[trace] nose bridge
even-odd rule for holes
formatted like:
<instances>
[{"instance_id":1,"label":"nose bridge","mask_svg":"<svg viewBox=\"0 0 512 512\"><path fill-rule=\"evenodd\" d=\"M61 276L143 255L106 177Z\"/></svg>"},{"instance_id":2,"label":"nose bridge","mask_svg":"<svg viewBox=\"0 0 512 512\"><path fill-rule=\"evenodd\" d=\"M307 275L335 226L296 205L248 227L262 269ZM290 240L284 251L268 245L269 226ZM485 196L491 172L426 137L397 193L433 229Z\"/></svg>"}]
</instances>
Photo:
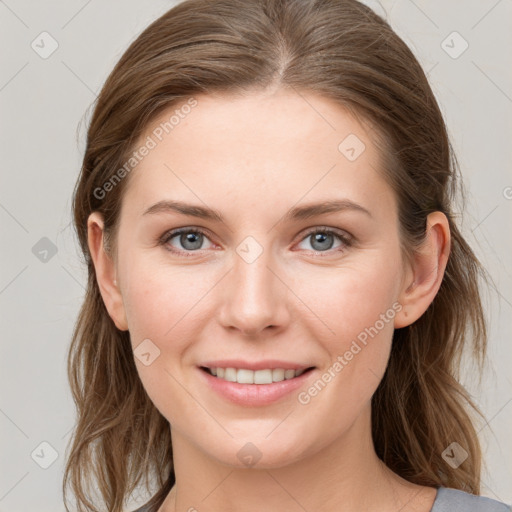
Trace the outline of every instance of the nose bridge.
<instances>
[{"instance_id":1,"label":"nose bridge","mask_svg":"<svg viewBox=\"0 0 512 512\"><path fill-rule=\"evenodd\" d=\"M228 275L229 281L225 288L221 310L221 321L225 327L235 327L246 334L256 334L267 327L272 325L276 328L283 325L287 319L287 311L285 301L286 286L276 277L273 261L272 251L264 247L253 237L249 236L238 245L234 254L232 271Z\"/></svg>"}]
</instances>

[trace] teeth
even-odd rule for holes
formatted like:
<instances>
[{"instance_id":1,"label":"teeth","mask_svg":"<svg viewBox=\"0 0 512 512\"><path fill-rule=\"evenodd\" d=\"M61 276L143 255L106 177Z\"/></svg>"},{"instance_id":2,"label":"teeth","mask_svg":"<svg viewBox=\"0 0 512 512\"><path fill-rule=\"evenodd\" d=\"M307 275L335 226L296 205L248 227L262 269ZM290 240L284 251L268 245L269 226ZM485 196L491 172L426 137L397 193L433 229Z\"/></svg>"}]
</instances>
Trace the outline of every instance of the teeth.
<instances>
[{"instance_id":1,"label":"teeth","mask_svg":"<svg viewBox=\"0 0 512 512\"><path fill-rule=\"evenodd\" d=\"M236 380L238 383L249 384L253 384L255 379L255 372L250 370L242 369L238 369L236 372Z\"/></svg>"},{"instance_id":2,"label":"teeth","mask_svg":"<svg viewBox=\"0 0 512 512\"><path fill-rule=\"evenodd\" d=\"M295 370L291 370L287 369L289 370L285 370L284 377L286 379L290 379L295 377Z\"/></svg>"},{"instance_id":3,"label":"teeth","mask_svg":"<svg viewBox=\"0 0 512 512\"><path fill-rule=\"evenodd\" d=\"M226 380L232 382L236 382L237 380L237 370L233 368L226 368L224 374L224 380Z\"/></svg>"},{"instance_id":4,"label":"teeth","mask_svg":"<svg viewBox=\"0 0 512 512\"><path fill-rule=\"evenodd\" d=\"M263 369L265 370L259 370L252 372L254 375L254 384L269 384L273 382L272 377L272 370L268 369Z\"/></svg>"},{"instance_id":5,"label":"teeth","mask_svg":"<svg viewBox=\"0 0 512 512\"><path fill-rule=\"evenodd\" d=\"M285 370L283 369L273 369L272 372L272 380L273 382L277 382L281 381L285 379Z\"/></svg>"},{"instance_id":6,"label":"teeth","mask_svg":"<svg viewBox=\"0 0 512 512\"><path fill-rule=\"evenodd\" d=\"M257 370L255 371L248 369L224 368L217 367L219 368L208 368L211 374L219 378L232 382L237 382L243 384L269 384L274 382L278 382L291 379L299 376L303 374L305 370L281 369L283 368Z\"/></svg>"}]
</instances>

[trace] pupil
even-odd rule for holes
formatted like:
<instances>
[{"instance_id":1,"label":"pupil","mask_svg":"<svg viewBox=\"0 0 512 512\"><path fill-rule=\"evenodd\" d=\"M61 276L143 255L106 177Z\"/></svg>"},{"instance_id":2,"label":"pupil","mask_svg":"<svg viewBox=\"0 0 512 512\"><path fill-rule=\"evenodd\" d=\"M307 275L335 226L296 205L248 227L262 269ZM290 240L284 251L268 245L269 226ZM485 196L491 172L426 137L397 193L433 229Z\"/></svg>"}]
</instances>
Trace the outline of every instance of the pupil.
<instances>
[{"instance_id":1,"label":"pupil","mask_svg":"<svg viewBox=\"0 0 512 512\"><path fill-rule=\"evenodd\" d=\"M201 236L203 236L199 233L195 233L189 232L190 233L183 234L181 238L181 242L184 247L188 249L197 249L201 247ZM192 245L187 245L190 244Z\"/></svg>"},{"instance_id":2,"label":"pupil","mask_svg":"<svg viewBox=\"0 0 512 512\"><path fill-rule=\"evenodd\" d=\"M332 235L324 233L318 233L314 235L314 240L312 244L312 245L315 249L316 250L321 250L330 249L332 245L332 241L331 240L331 244L326 244L322 242L325 242L330 236L332 239ZM319 248L315 247L315 243L317 243L317 242L321 244L317 247Z\"/></svg>"}]
</instances>

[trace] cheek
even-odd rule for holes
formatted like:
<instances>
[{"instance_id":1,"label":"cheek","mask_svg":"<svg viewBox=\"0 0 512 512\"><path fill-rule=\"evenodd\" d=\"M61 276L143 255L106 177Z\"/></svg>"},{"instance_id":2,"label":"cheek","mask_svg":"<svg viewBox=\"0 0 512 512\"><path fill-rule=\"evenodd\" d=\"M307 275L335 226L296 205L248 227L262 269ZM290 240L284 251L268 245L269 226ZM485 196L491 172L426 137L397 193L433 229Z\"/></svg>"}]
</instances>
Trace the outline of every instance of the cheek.
<instances>
[{"instance_id":1,"label":"cheek","mask_svg":"<svg viewBox=\"0 0 512 512\"><path fill-rule=\"evenodd\" d=\"M321 276L317 274L315 281L305 280L298 295L307 299L307 305L319 316L310 318L307 322L311 335L323 348L325 365L321 370L328 390L320 392L327 400L316 400L316 390L306 391L305 402L310 398L316 403L314 407L322 407L321 403L325 404L338 402L345 415L348 409L354 413L370 399L383 375L388 361L394 327L394 319L401 306L396 300L399 291L400 267L397 259L384 257L382 252L374 257L332 271ZM322 389L322 382L316 387Z\"/></svg>"},{"instance_id":2,"label":"cheek","mask_svg":"<svg viewBox=\"0 0 512 512\"><path fill-rule=\"evenodd\" d=\"M200 299L205 297L213 285L208 280L198 278L197 269L175 270L163 265L157 265L152 261L131 257L129 271L124 280L125 290L123 294L132 346L134 350L137 369L145 390L153 403L164 417L172 424L179 421L181 415L187 418L196 416L201 413L197 405L186 391L190 386L183 387L184 380L180 367L191 345L191 340L200 339L205 303ZM150 364L144 364L136 355L150 351Z\"/></svg>"},{"instance_id":3,"label":"cheek","mask_svg":"<svg viewBox=\"0 0 512 512\"><path fill-rule=\"evenodd\" d=\"M387 364L391 347L393 331L393 320L400 306L395 300L396 292L395 280L389 271L386 275L377 269L364 271L360 267L357 276L347 270L339 274L339 278L330 281L333 288L331 293L324 295L322 302L317 290L315 294L317 306L322 309L315 310L323 321L333 332L329 332L316 318L312 318L309 326L315 324L313 335L321 346L326 355L316 381L312 382L310 387L301 390L299 401L308 413L308 424L312 431L323 429L326 439L332 439L348 428L368 405L384 374Z\"/></svg>"},{"instance_id":4,"label":"cheek","mask_svg":"<svg viewBox=\"0 0 512 512\"><path fill-rule=\"evenodd\" d=\"M342 350L347 343L376 324L379 331L385 331L388 336L393 326L392 319L396 313L396 301L399 291L400 269L398 264L390 264L389 261L398 261L380 254L361 261L322 273L316 272L313 279L303 279L297 294L302 298L309 308L317 314L321 322L316 321L315 333L325 332L321 339L327 340L331 350ZM381 315L387 315L382 326Z\"/></svg>"},{"instance_id":5,"label":"cheek","mask_svg":"<svg viewBox=\"0 0 512 512\"><path fill-rule=\"evenodd\" d=\"M208 295L215 283L214 276L204 272L200 275L196 267L192 266L175 269L149 258L132 256L126 266L123 295L129 330L134 347L144 339L148 338L152 340L163 350L171 350L175 352L182 349L183 341L192 336L195 328L198 324L197 317L203 314Z\"/></svg>"}]
</instances>

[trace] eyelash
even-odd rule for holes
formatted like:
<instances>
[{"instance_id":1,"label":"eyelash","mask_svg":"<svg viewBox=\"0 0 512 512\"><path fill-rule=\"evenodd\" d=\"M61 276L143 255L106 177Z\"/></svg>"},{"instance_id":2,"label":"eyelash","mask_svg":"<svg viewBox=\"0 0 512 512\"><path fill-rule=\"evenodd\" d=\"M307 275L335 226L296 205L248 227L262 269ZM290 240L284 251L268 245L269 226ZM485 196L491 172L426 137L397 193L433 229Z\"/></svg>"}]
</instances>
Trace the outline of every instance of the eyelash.
<instances>
[{"instance_id":1,"label":"eyelash","mask_svg":"<svg viewBox=\"0 0 512 512\"><path fill-rule=\"evenodd\" d=\"M330 249L326 251L318 251L312 250L316 257L326 257L324 254L332 255L332 253L341 252L352 246L353 242L354 242L353 237L347 234L343 234L331 228L319 226L309 229L300 240L301 242L313 234L318 233L332 235L337 238L342 242L342 246L334 249ZM158 241L159 245L165 246L166 250L183 257L193 257L194 253L200 252L201 249L190 251L177 250L173 248L169 248L167 245L170 240L178 235L185 233L201 234L209 239L208 233L200 228L194 228L188 227L186 228L180 228L166 232Z\"/></svg>"}]
</instances>

